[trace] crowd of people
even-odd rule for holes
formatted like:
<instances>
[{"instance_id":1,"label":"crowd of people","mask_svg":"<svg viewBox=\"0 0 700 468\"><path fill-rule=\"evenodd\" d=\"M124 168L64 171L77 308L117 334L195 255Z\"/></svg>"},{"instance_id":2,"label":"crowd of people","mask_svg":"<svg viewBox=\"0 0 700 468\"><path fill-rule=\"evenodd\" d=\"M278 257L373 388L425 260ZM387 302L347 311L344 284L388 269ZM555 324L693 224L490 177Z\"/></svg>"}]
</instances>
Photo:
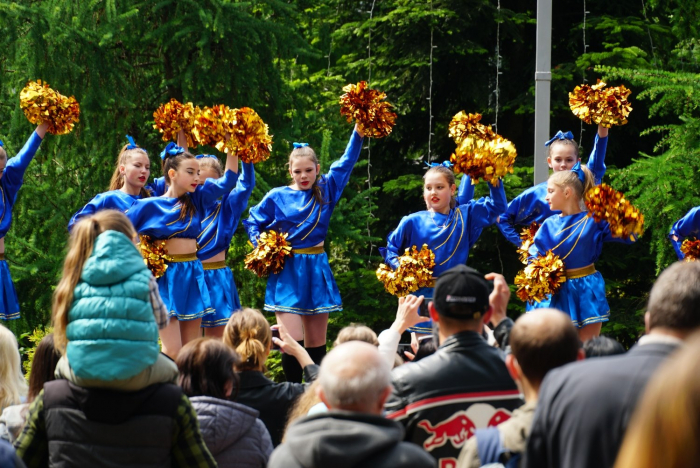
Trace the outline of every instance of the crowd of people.
<instances>
[{"instance_id":1,"label":"crowd of people","mask_svg":"<svg viewBox=\"0 0 700 468\"><path fill-rule=\"evenodd\" d=\"M603 178L608 132L600 126L587 166L582 166L572 134L560 132L547 143L552 177L508 203L501 180L490 184L490 196L475 200L470 178L465 175L459 188L449 163L430 165L423 178L426 210L404 217L381 251L389 268L398 268L402 251L426 244L435 256L434 282L399 299L394 324L379 334L359 324L343 329L327 352L328 314L342 311L341 297L323 248L330 218L359 156L364 135L357 125L341 158L323 175L315 153L307 143L295 143L289 158L290 185L271 190L242 222L253 245L258 246L268 232L285 233L292 255L268 278L264 309L277 317L273 328L263 312L242 306L225 256L255 183L254 167L228 152L224 168L216 156L190 154L184 132L161 152L163 176L149 184L150 159L131 137L120 153L109 191L96 196L71 219L69 242L62 275L53 296L52 332L37 345L27 386L21 371L17 338L0 324L0 466L99 466L352 467L570 467L687 466L699 462L697 376L691 369L700 334L700 262L675 263L661 273L650 292L644 320L645 333L629 351L599 332L610 314L603 278L594 266L605 241L632 243L637 237L616 238L606 221L594 222L582 202L584 192ZM505 314L511 294L507 280L497 272L484 275L467 266L469 251L485 227L496 223L510 240L522 247L514 228L534 222L542 223L525 255L533 259L552 251L562 258L567 277L558 291L528 305L528 312L514 321ZM0 235L7 232L23 173L47 132L41 124L18 156L9 160L0 146L6 168L0 177L5 218L0 219ZM2 236L0 264L3 320L17 318L20 309L5 260ZM281 352L285 382L275 382L265 375L270 352ZM399 354L399 341L411 332L412 350ZM674 227L675 241L688 233L688 219ZM151 245L150 261L144 264L143 245ZM159 242L167 256L152 254Z\"/></svg>"}]
</instances>

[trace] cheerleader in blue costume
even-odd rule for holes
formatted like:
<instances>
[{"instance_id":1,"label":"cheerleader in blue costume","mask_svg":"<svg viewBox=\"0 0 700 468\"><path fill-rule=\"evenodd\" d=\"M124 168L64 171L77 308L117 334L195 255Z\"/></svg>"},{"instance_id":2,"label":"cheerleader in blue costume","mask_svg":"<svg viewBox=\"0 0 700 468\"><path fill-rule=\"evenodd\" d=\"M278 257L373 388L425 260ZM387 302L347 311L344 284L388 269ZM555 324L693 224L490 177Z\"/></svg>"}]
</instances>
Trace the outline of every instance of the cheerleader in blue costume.
<instances>
[{"instance_id":1,"label":"cheerleader in blue costume","mask_svg":"<svg viewBox=\"0 0 700 468\"><path fill-rule=\"evenodd\" d=\"M140 235L147 235L156 240L165 240L170 260L164 275L158 278L159 291L171 318L169 326L160 332L164 352L174 359L183 345L201 335L200 327L203 316L214 313L201 262L197 257L197 237L201 231L201 222L208 207L234 188L238 177L236 156L228 155L225 174L220 179L207 181L199 186L199 164L195 156L171 142L161 154L164 176L168 187L163 196L136 200L126 213Z\"/></svg>"},{"instance_id":2,"label":"cheerleader in blue costume","mask_svg":"<svg viewBox=\"0 0 700 468\"><path fill-rule=\"evenodd\" d=\"M476 243L483 229L495 223L498 215L506 210L507 202L502 182L489 186L491 196L473 200L473 189L470 178L464 175L460 184L458 198L454 197L456 187L454 174L448 161L440 165L434 164L424 175L424 189L423 196L427 209L404 217L395 231L389 234L386 248L379 248L386 264L393 268L398 268L398 257L404 254L405 249L415 246L419 249L426 243L435 255L435 266L432 274L436 277L443 272L460 264L466 264L471 247ZM431 333L432 321L426 321L411 328L410 331L420 333ZM432 298L433 287L425 287L411 294L424 296L426 305Z\"/></svg>"},{"instance_id":3,"label":"cheerleader in blue costume","mask_svg":"<svg viewBox=\"0 0 700 468\"><path fill-rule=\"evenodd\" d=\"M226 264L226 254L243 212L255 185L255 173L253 163L242 163L242 171L236 186L230 193L224 194L221 199L208 206L202 221L202 230L197 239L199 247L197 254L203 265L206 282L215 313L204 317L201 322L206 336L222 337L224 328L232 313L241 308L238 294L231 269ZM210 155L198 155L200 174L200 184L220 178L223 172L218 158Z\"/></svg>"},{"instance_id":4,"label":"cheerleader in blue costume","mask_svg":"<svg viewBox=\"0 0 700 468\"><path fill-rule=\"evenodd\" d=\"M331 165L328 173L318 177L320 166L314 150L305 143L295 143L289 158L289 170L293 183L289 186L276 188L267 193L258 205L250 209L249 218L244 222L250 241L255 245L260 234L268 230L289 234L287 240L293 248L293 255L287 258L282 271L268 277L264 309L275 313L278 321L296 341L302 340L313 361L319 364L326 351L326 333L329 313L342 310L341 298L324 249L324 243L333 210L349 180L353 168L360 154L364 134L356 126L342 157ZM282 354L282 364L288 381L300 382L302 373L295 358Z\"/></svg>"},{"instance_id":5,"label":"cheerleader in blue costume","mask_svg":"<svg viewBox=\"0 0 700 468\"><path fill-rule=\"evenodd\" d=\"M521 246L520 227L526 227L535 222L541 225L545 220L554 214L545 200L547 193L547 182L543 182L524 191L510 202L506 211L500 215L497 226L504 236L517 247ZM580 161L578 144L574 141L572 132L559 132L544 145L548 148L547 163L554 173L561 171L570 171L576 163ZM594 176L596 185L601 183L606 170L604 161L608 139L608 128L598 126L593 149L590 154L587 166Z\"/></svg>"},{"instance_id":6,"label":"cheerleader in blue costume","mask_svg":"<svg viewBox=\"0 0 700 468\"><path fill-rule=\"evenodd\" d=\"M685 255L680 248L685 238L694 237L700 240L700 207L695 207L689 211L686 215L674 223L669 234L669 238L673 245L679 260L685 260Z\"/></svg>"},{"instance_id":7,"label":"cheerleader in blue costume","mask_svg":"<svg viewBox=\"0 0 700 468\"><path fill-rule=\"evenodd\" d=\"M604 242L619 242L629 244L637 239L613 237L608 223L604 221L596 222L588 214L583 203L583 194L594 186L594 177L591 171L577 163L571 171L564 171L553 174L548 181L546 200L552 210L562 212L545 220L535 236L534 242L529 251L531 258L546 254L550 250L561 258L566 270L566 280L556 294L552 295L550 303L535 303L535 308L551 307L569 314L574 325L578 328L579 336L582 342L599 335L602 323L609 320L609 308L606 298L605 284L601 274L595 270L594 262L599 258Z\"/></svg>"},{"instance_id":8,"label":"cheerleader in blue costume","mask_svg":"<svg viewBox=\"0 0 700 468\"><path fill-rule=\"evenodd\" d=\"M124 212L132 205L135 200L149 197L151 194L146 186L150 173L150 162L147 152L136 144L133 138L127 134L128 143L122 147L118 157L117 165L110 182L109 191L97 194L80 210L74 214L69 223L68 230L72 230L73 226L79 219L105 209L112 209ZM163 194L164 190L160 189Z\"/></svg>"},{"instance_id":9,"label":"cheerleader in blue costume","mask_svg":"<svg viewBox=\"0 0 700 468\"><path fill-rule=\"evenodd\" d=\"M0 210L0 283L2 298L0 305L0 319L5 320L17 319L20 315L18 299L5 257L5 237L11 226L12 220L12 210L16 201L18 192L22 185L24 173L39 147L47 131L48 124L40 124L35 130L17 155L8 160L4 144L0 141L0 202L2 206Z\"/></svg>"}]
</instances>

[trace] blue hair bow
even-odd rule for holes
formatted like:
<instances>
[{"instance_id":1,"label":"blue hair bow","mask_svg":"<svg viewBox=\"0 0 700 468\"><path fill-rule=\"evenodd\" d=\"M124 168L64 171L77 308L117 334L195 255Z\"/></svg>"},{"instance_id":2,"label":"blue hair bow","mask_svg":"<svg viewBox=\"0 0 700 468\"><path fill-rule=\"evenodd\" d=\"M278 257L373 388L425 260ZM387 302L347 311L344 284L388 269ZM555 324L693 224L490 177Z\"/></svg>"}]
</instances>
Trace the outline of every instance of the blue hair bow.
<instances>
[{"instance_id":1,"label":"blue hair bow","mask_svg":"<svg viewBox=\"0 0 700 468\"><path fill-rule=\"evenodd\" d=\"M294 141L293 146L295 149L306 147L310 145L307 143L302 143L295 142Z\"/></svg>"},{"instance_id":2,"label":"blue hair bow","mask_svg":"<svg viewBox=\"0 0 700 468\"><path fill-rule=\"evenodd\" d=\"M570 130L565 133L561 131L558 131L556 135L546 142L544 146L547 147L549 146L554 142L558 140L573 140L574 138L573 134Z\"/></svg>"},{"instance_id":3,"label":"blue hair bow","mask_svg":"<svg viewBox=\"0 0 700 468\"><path fill-rule=\"evenodd\" d=\"M218 159L216 156L208 154L200 154L196 156L196 159L211 158Z\"/></svg>"},{"instance_id":4,"label":"blue hair bow","mask_svg":"<svg viewBox=\"0 0 700 468\"><path fill-rule=\"evenodd\" d=\"M425 162L425 165L429 167L434 167L443 166L447 168L451 168L455 165L448 160L447 160L440 163L431 163Z\"/></svg>"},{"instance_id":5,"label":"blue hair bow","mask_svg":"<svg viewBox=\"0 0 700 468\"><path fill-rule=\"evenodd\" d=\"M4 148L4 142L3 144L2 140L0 140L0 148Z\"/></svg>"},{"instance_id":6,"label":"blue hair bow","mask_svg":"<svg viewBox=\"0 0 700 468\"><path fill-rule=\"evenodd\" d=\"M585 173L581 166L580 160L573 166L572 171L577 174L579 180L585 185Z\"/></svg>"},{"instance_id":7,"label":"blue hair bow","mask_svg":"<svg viewBox=\"0 0 700 468\"><path fill-rule=\"evenodd\" d=\"M127 146L127 150L130 150L138 148L138 144L137 146L136 144L133 137L129 135L126 135L126 137L129 143Z\"/></svg>"},{"instance_id":8,"label":"blue hair bow","mask_svg":"<svg viewBox=\"0 0 700 468\"><path fill-rule=\"evenodd\" d=\"M164 161L170 156L174 156L185 152L185 149L179 146L173 142L170 142L160 154L161 159Z\"/></svg>"}]
</instances>

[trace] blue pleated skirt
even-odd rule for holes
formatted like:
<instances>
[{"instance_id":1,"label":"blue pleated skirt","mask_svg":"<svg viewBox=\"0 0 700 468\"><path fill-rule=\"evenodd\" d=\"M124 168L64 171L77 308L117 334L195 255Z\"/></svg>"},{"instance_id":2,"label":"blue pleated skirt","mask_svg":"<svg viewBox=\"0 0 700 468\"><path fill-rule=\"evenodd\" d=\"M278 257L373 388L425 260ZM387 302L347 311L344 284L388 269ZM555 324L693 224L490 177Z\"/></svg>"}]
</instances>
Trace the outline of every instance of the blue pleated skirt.
<instances>
[{"instance_id":1,"label":"blue pleated skirt","mask_svg":"<svg viewBox=\"0 0 700 468\"><path fill-rule=\"evenodd\" d=\"M214 313L205 279L204 271L200 259L181 262L169 262L164 275L157 280L161 297L168 311L170 317L175 317L180 321L194 320Z\"/></svg>"},{"instance_id":2,"label":"blue pleated skirt","mask_svg":"<svg viewBox=\"0 0 700 468\"><path fill-rule=\"evenodd\" d=\"M0 304L0 319L7 320L17 319L20 317L18 300L15 288L12 280L7 262L4 260L0 260L0 284L2 288L2 296Z\"/></svg>"},{"instance_id":3,"label":"blue pleated skirt","mask_svg":"<svg viewBox=\"0 0 700 468\"><path fill-rule=\"evenodd\" d=\"M574 325L579 328L595 323L604 322L609 320L610 309L606 299L605 282L599 271L583 277L567 279L563 284L559 292L551 297L551 302L547 306L545 301L534 305L534 309L549 307L557 309L569 314Z\"/></svg>"},{"instance_id":4,"label":"blue pleated skirt","mask_svg":"<svg viewBox=\"0 0 700 468\"><path fill-rule=\"evenodd\" d=\"M421 334L432 334L432 329L433 323L431 319L427 317L427 320L407 329L407 331L414 333ZM434 288L430 287L425 287L418 290L410 294L416 296L424 295L424 303L426 306L432 301L433 293Z\"/></svg>"},{"instance_id":5,"label":"blue pleated skirt","mask_svg":"<svg viewBox=\"0 0 700 468\"><path fill-rule=\"evenodd\" d=\"M226 325L233 312L241 308L239 296L234 282L234 278L231 269L224 265L223 267L214 269L204 269L204 274L206 283L214 313L203 317L201 327L217 327Z\"/></svg>"},{"instance_id":6,"label":"blue pleated skirt","mask_svg":"<svg viewBox=\"0 0 700 468\"><path fill-rule=\"evenodd\" d=\"M290 313L301 315L313 315L334 312L342 310L342 303L339 291L329 265L326 252L316 254L303 254L295 253L286 259L283 269L280 273L270 275L268 279L265 298L264 311Z\"/></svg>"}]
</instances>

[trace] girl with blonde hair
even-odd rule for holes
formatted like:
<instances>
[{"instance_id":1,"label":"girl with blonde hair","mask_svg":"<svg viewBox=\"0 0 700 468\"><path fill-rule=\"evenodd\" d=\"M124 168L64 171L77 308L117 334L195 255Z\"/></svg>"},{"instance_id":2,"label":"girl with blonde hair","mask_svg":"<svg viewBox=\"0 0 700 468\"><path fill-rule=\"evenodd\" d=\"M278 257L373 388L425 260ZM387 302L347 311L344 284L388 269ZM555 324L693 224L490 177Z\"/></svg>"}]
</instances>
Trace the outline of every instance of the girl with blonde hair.
<instances>
[{"instance_id":1,"label":"girl with blonde hair","mask_svg":"<svg viewBox=\"0 0 700 468\"><path fill-rule=\"evenodd\" d=\"M22 374L20 363L20 355L18 349L18 343L13 333L4 326L0 324L0 414L5 407L19 404L26 395L28 388L27 384Z\"/></svg>"}]
</instances>

